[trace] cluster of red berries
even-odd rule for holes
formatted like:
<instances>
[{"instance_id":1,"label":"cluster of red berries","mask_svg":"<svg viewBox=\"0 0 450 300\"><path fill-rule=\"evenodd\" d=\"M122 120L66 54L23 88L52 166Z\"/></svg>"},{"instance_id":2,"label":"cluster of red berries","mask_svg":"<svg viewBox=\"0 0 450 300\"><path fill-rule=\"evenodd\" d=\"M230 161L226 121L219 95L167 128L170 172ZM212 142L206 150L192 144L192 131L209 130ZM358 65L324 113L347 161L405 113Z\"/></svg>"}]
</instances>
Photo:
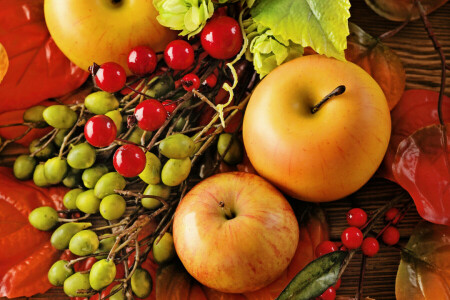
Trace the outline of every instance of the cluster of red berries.
<instances>
[{"instance_id":1,"label":"cluster of red berries","mask_svg":"<svg viewBox=\"0 0 450 300\"><path fill-rule=\"evenodd\" d=\"M367 225L367 213L363 210L359 208L353 208L347 212L346 219L349 227L344 230L341 235L341 239L342 245L338 245L331 241L325 241L320 243L315 250L315 255L317 258L326 254L339 250L352 250L361 247L363 254L369 257L375 256L378 252L380 247L377 238L373 237L364 237L361 229ZM398 229L396 227L389 225L384 228L380 234L383 241L386 245L394 245L398 243L400 236ZM389 222L393 225L397 224L400 220L400 214L398 208L390 208L385 214L385 221ZM335 285L328 288L318 299L323 300L334 300L336 296L336 291L340 285L341 281L340 278Z\"/></svg>"}]
</instances>

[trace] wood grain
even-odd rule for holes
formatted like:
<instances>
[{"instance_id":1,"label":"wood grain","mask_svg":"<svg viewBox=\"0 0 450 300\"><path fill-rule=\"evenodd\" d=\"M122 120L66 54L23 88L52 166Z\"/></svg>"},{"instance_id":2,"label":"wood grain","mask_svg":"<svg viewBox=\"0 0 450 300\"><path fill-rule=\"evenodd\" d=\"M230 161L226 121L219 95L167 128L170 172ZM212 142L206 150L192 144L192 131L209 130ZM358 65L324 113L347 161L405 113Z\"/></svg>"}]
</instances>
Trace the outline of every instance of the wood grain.
<instances>
[{"instance_id":1,"label":"wood grain","mask_svg":"<svg viewBox=\"0 0 450 300\"><path fill-rule=\"evenodd\" d=\"M425 31L422 22L418 20L409 24L395 36L384 42L397 52L404 64L407 76L407 89L430 89L438 91L440 82L440 61ZM346 227L345 214L351 207L361 207L370 212L381 206L398 194L402 190L396 184L380 178L374 178L359 191L346 199L322 205L326 211L330 225L332 240L339 241L342 230ZM376 299L395 299L395 278L400 258L399 251L391 247L381 246L380 252L376 257L368 259L364 287L364 296L369 296ZM363 0L352 0L351 20L373 36L378 36L387 31L396 28L400 23L388 21L377 15L368 8ZM450 62L450 2L429 16L435 32L446 53L446 57ZM357 254L344 274L338 295L354 296L357 290L360 268L361 255ZM421 219L413 207L399 226L401 237L400 244L405 244L415 225ZM55 288L42 295L35 295L32 299L67 299L59 288ZM447 83L446 95L450 95L450 79ZM381 224L374 230L377 231L381 228Z\"/></svg>"}]
</instances>

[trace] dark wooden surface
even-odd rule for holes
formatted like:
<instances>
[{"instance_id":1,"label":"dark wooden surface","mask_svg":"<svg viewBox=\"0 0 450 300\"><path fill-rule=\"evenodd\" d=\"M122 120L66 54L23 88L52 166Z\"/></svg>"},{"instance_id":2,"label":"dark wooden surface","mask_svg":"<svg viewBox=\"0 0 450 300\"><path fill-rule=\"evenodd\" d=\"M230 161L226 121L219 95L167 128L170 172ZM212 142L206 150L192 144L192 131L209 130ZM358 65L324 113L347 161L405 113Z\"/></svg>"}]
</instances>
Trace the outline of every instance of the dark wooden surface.
<instances>
[{"instance_id":1,"label":"dark wooden surface","mask_svg":"<svg viewBox=\"0 0 450 300\"><path fill-rule=\"evenodd\" d=\"M440 81L440 61L424 29L422 22L418 20L409 24L396 36L385 41L385 43L397 52L405 66L407 77L406 89L421 88L438 91ZM338 241L342 230L346 227L345 214L351 207L362 207L369 212L380 207L393 198L402 189L395 184L380 178L374 178L359 191L350 197L346 199L322 205L326 211L330 226L331 239ZM363 295L376 299L395 299L395 279L400 256L399 251L391 247L381 246L380 252L376 257L368 259L364 283ZM373 36L377 36L398 26L399 23L388 21L371 11L362 0L352 0L351 20ZM450 2L429 16L434 30L446 53L450 62ZM338 295L354 296L357 290L360 271L361 255L357 254L354 258L344 274ZM399 226L401 237L400 244L405 244L415 225L421 219L413 207ZM67 299L60 289L55 288L42 295L35 295L33 299ZM446 94L450 96L450 80L448 80ZM374 230L379 230L381 226Z\"/></svg>"}]
</instances>

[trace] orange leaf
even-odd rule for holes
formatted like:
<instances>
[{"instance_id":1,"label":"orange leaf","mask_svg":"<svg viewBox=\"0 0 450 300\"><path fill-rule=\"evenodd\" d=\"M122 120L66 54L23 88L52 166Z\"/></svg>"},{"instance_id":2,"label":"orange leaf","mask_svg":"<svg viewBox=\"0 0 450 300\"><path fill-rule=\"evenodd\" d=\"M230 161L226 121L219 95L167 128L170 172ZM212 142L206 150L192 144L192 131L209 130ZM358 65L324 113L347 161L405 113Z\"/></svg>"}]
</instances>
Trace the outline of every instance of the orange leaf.
<instances>
[{"instance_id":1,"label":"orange leaf","mask_svg":"<svg viewBox=\"0 0 450 300\"><path fill-rule=\"evenodd\" d=\"M423 221L418 224L405 248L402 252L402 259L399 266L396 281L396 296L397 300L421 300L450 299L450 238L450 226L437 225Z\"/></svg>"},{"instance_id":2,"label":"orange leaf","mask_svg":"<svg viewBox=\"0 0 450 300\"><path fill-rule=\"evenodd\" d=\"M405 87L406 75L401 61L395 52L378 40L372 37L355 24L349 23L350 33L348 40L348 46L345 52L346 59L360 66L375 79L382 89L386 97L390 110L399 102Z\"/></svg>"}]
</instances>

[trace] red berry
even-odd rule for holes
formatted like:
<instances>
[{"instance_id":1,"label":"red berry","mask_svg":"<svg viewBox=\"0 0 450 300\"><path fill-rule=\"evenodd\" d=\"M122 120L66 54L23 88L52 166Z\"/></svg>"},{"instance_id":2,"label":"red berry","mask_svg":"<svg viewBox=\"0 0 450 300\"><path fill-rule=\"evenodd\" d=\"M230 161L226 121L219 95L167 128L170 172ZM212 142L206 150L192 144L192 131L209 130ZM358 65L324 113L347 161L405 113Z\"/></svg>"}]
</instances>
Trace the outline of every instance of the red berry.
<instances>
[{"instance_id":1,"label":"red berry","mask_svg":"<svg viewBox=\"0 0 450 300\"><path fill-rule=\"evenodd\" d=\"M191 74L188 74L183 77L181 82L183 87L185 90L190 92L191 91L194 89L199 89L200 85L200 80L198 76L194 74L190 73Z\"/></svg>"},{"instance_id":2,"label":"red berry","mask_svg":"<svg viewBox=\"0 0 450 300\"><path fill-rule=\"evenodd\" d=\"M400 234L397 228L392 226L388 226L384 232L383 231L382 238L383 242L388 245L393 245L397 244L400 238Z\"/></svg>"},{"instance_id":3,"label":"red berry","mask_svg":"<svg viewBox=\"0 0 450 300\"><path fill-rule=\"evenodd\" d=\"M205 26L201 34L201 42L202 46L207 53L214 58L219 59L228 59L237 55L242 48L243 40L241 29L238 22L233 18L226 16L219 16L210 20Z\"/></svg>"},{"instance_id":4,"label":"red berry","mask_svg":"<svg viewBox=\"0 0 450 300\"><path fill-rule=\"evenodd\" d=\"M362 250L364 254L365 255L371 257L375 256L378 253L379 249L379 244L376 238L370 237L366 238L365 238L362 244Z\"/></svg>"},{"instance_id":5,"label":"red berry","mask_svg":"<svg viewBox=\"0 0 450 300\"><path fill-rule=\"evenodd\" d=\"M323 241L316 247L315 252L316 257L318 257L322 256L331 252L337 251L338 249L335 243L330 241Z\"/></svg>"},{"instance_id":6,"label":"red berry","mask_svg":"<svg viewBox=\"0 0 450 300\"><path fill-rule=\"evenodd\" d=\"M335 290L338 290L340 288L341 284L341 279L340 277L334 286L333 286Z\"/></svg>"},{"instance_id":7,"label":"red berry","mask_svg":"<svg viewBox=\"0 0 450 300\"><path fill-rule=\"evenodd\" d=\"M350 226L359 227L360 227L364 226L367 221L367 215L365 211L359 208L354 208L350 210L349 210L346 216L347 222Z\"/></svg>"},{"instance_id":8,"label":"red berry","mask_svg":"<svg viewBox=\"0 0 450 300\"><path fill-rule=\"evenodd\" d=\"M87 142L92 145L96 147L106 147L110 145L115 139L117 134L117 129L115 124L112 119L104 115L97 115L90 118L86 123L84 129L84 134Z\"/></svg>"},{"instance_id":9,"label":"red berry","mask_svg":"<svg viewBox=\"0 0 450 300\"><path fill-rule=\"evenodd\" d=\"M109 62L102 64L95 74L95 81L98 87L104 91L111 93L116 92L123 88L126 82L126 73L123 67L116 63L112 62Z\"/></svg>"},{"instance_id":10,"label":"red berry","mask_svg":"<svg viewBox=\"0 0 450 300\"><path fill-rule=\"evenodd\" d=\"M166 110L162 104L158 101L154 99L150 99L142 102L136 107L134 114L138 122L138 126L142 129L148 131L153 131L159 129L163 125L166 120L167 114Z\"/></svg>"},{"instance_id":11,"label":"red berry","mask_svg":"<svg viewBox=\"0 0 450 300\"><path fill-rule=\"evenodd\" d=\"M390 221L394 220L397 216L398 219L399 215L399 210L396 208L390 208L385 214L385 220L389 222ZM395 224L394 221L393 223Z\"/></svg>"},{"instance_id":12,"label":"red berry","mask_svg":"<svg viewBox=\"0 0 450 300\"><path fill-rule=\"evenodd\" d=\"M336 297L336 291L334 287L330 287L318 298L321 300L334 300Z\"/></svg>"},{"instance_id":13,"label":"red berry","mask_svg":"<svg viewBox=\"0 0 450 300\"><path fill-rule=\"evenodd\" d=\"M177 103L170 100L166 100L162 102L163 105L165 109L168 113L172 113L176 108L177 107Z\"/></svg>"},{"instance_id":14,"label":"red berry","mask_svg":"<svg viewBox=\"0 0 450 300\"><path fill-rule=\"evenodd\" d=\"M217 76L214 74L210 74L203 83L205 86L205 84L209 86L211 88L215 87L217 83Z\"/></svg>"},{"instance_id":15,"label":"red berry","mask_svg":"<svg viewBox=\"0 0 450 300\"><path fill-rule=\"evenodd\" d=\"M138 46L133 48L129 54L127 63L129 68L134 74L139 75L143 75L151 73L155 70L157 63L157 58L156 54L152 48L145 46Z\"/></svg>"},{"instance_id":16,"label":"red berry","mask_svg":"<svg viewBox=\"0 0 450 300\"><path fill-rule=\"evenodd\" d=\"M164 59L167 65L171 68L175 70L184 70L190 67L194 62L194 51L191 45L187 42L183 40L174 40L168 44L164 52Z\"/></svg>"},{"instance_id":17,"label":"red berry","mask_svg":"<svg viewBox=\"0 0 450 300\"><path fill-rule=\"evenodd\" d=\"M175 89L177 89L182 85L181 81L182 81L180 78L178 81L177 79L174 83Z\"/></svg>"},{"instance_id":18,"label":"red berry","mask_svg":"<svg viewBox=\"0 0 450 300\"><path fill-rule=\"evenodd\" d=\"M114 167L118 173L125 177L133 177L138 175L144 170L146 163L146 157L144 151L139 147L131 144L127 144L118 148L115 153L113 159L113 163Z\"/></svg>"},{"instance_id":19,"label":"red berry","mask_svg":"<svg viewBox=\"0 0 450 300\"><path fill-rule=\"evenodd\" d=\"M349 227L342 232L341 236L341 240L344 246L348 249L356 249L360 247L362 243L363 239L363 235L360 229L359 229L355 227Z\"/></svg>"}]
</instances>

